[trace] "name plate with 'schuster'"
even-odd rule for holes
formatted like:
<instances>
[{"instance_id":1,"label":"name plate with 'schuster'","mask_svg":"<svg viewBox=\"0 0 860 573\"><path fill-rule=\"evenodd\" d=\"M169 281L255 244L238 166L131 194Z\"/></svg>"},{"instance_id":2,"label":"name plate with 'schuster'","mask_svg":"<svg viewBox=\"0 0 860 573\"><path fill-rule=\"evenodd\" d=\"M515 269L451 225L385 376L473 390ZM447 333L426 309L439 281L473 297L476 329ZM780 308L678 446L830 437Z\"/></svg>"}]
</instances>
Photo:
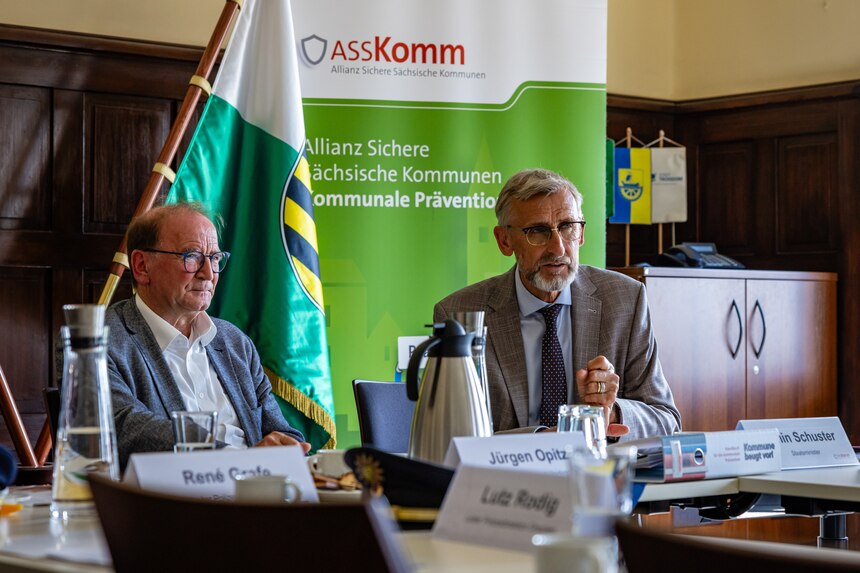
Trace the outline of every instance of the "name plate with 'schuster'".
<instances>
[{"instance_id":1,"label":"name plate with 'schuster'","mask_svg":"<svg viewBox=\"0 0 860 573\"><path fill-rule=\"evenodd\" d=\"M838 417L817 417L813 418L803 418L744 420L739 421L737 426L738 430L750 430L772 428L778 430L781 447L782 469L791 469L856 465L858 461L847 435Z\"/></svg>"}]
</instances>

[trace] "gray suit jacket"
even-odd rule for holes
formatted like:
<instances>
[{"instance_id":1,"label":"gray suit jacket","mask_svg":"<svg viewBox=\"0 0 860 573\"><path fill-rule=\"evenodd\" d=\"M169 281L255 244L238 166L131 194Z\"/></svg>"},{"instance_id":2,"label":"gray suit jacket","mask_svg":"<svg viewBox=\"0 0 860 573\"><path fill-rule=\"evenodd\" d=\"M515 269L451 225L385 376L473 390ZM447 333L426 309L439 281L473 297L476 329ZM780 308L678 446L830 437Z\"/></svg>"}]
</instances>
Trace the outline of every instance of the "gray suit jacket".
<instances>
[{"instance_id":1,"label":"gray suit jacket","mask_svg":"<svg viewBox=\"0 0 860 573\"><path fill-rule=\"evenodd\" d=\"M112 305L107 311L106 325L110 327L108 350L108 368L121 469L126 467L130 453L172 450L174 440L170 412L185 409L184 402L157 341L139 311L132 298ZM271 431L280 431L304 442L303 435L288 424L271 392L271 385L263 370L258 353L250 339L231 323L212 317L217 329L217 335L207 347L207 355L238 417L248 446L253 446Z\"/></svg>"},{"instance_id":2,"label":"gray suit jacket","mask_svg":"<svg viewBox=\"0 0 860 573\"><path fill-rule=\"evenodd\" d=\"M571 304L573 363L574 371L584 368L589 360L603 354L613 365L621 380L617 402L623 421L631 430L626 439L669 434L680 429L680 415L674 404L671 391L663 375L652 330L644 285L616 272L580 265L576 278L571 287ZM434 307L434 321L442 321L458 311L484 311L488 334L486 357L493 420L496 432L528 426L529 399L523 340L515 284L516 265L511 271L469 286L448 296ZM571 396L570 403L578 403L578 396Z\"/></svg>"}]
</instances>

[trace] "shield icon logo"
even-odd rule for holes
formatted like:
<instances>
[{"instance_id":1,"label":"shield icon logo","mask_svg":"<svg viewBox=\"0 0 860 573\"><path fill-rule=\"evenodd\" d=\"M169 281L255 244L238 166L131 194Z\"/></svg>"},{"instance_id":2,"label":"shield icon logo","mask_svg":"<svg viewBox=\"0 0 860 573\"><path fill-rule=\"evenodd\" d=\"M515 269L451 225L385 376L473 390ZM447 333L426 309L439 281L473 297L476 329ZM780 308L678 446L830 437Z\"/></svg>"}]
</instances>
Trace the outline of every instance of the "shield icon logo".
<instances>
[{"instance_id":1,"label":"shield icon logo","mask_svg":"<svg viewBox=\"0 0 860 573\"><path fill-rule=\"evenodd\" d=\"M323 39L315 34L301 40L302 53L305 60L312 65L316 65L320 63L325 56L327 47L327 40Z\"/></svg>"}]
</instances>

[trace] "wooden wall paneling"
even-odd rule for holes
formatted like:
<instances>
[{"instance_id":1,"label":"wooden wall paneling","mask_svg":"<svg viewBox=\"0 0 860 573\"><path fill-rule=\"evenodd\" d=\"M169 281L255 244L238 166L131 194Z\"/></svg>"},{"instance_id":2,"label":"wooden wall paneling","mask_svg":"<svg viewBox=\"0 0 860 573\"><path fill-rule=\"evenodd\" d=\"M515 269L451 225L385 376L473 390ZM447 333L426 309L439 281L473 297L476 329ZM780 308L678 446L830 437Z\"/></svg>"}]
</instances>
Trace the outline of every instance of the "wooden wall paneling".
<instances>
[{"instance_id":1,"label":"wooden wall paneling","mask_svg":"<svg viewBox=\"0 0 860 573\"><path fill-rule=\"evenodd\" d=\"M5 150L0 160L0 310L1 356L27 357L29 376L20 376L21 366L4 366L31 437L35 438L44 420L41 389L55 383L58 370L53 351L63 319L62 304L94 301L100 292L110 262L160 150L202 50L22 29L0 25L0 149ZM38 275L40 289L22 281L26 291L6 289L6 276L22 276ZM37 346L8 326L10 321L27 327L27 332L40 342ZM130 278L123 279L116 297L130 295ZM26 293L39 298L38 302L18 301ZM10 445L9 437L0 433L0 441ZM18 313L8 319L8 308Z\"/></svg>"},{"instance_id":2,"label":"wooden wall paneling","mask_svg":"<svg viewBox=\"0 0 860 573\"><path fill-rule=\"evenodd\" d=\"M838 283L838 347L839 375L838 396L840 417L848 432L853 444L860 444L860 225L856 222L860 211L860 167L857 162L860 155L860 84L852 96L839 103L838 146L838 181L837 190L839 206L838 213L839 244Z\"/></svg>"},{"instance_id":3,"label":"wooden wall paneling","mask_svg":"<svg viewBox=\"0 0 860 573\"><path fill-rule=\"evenodd\" d=\"M131 40L126 40L0 25L0 82L4 76L14 78L14 83L25 85L58 88L94 93L106 93L181 100L202 54L202 49L182 46L161 45Z\"/></svg>"},{"instance_id":4,"label":"wooden wall paneling","mask_svg":"<svg viewBox=\"0 0 860 573\"><path fill-rule=\"evenodd\" d=\"M703 144L698 145L697 184L695 191L697 199L697 240L716 243L720 252L738 258L742 255L752 255L755 251L755 238L758 219L756 215L757 186L756 173L757 160L756 147L753 142L739 142Z\"/></svg>"},{"instance_id":5,"label":"wooden wall paneling","mask_svg":"<svg viewBox=\"0 0 860 573\"><path fill-rule=\"evenodd\" d=\"M60 89L53 89L53 115L52 136L53 176L52 197L54 208L53 231L63 247L61 259L53 262L55 266L63 266L67 253L78 251L80 247L75 243L82 230L83 191L84 135L85 131L83 110L84 94L79 91Z\"/></svg>"},{"instance_id":6,"label":"wooden wall paneling","mask_svg":"<svg viewBox=\"0 0 860 573\"><path fill-rule=\"evenodd\" d=\"M837 105L832 102L816 102L771 104L765 101L755 105L749 105L728 110L688 113L685 104L678 104L680 115L678 122L696 122L700 139L704 142L727 142L745 139L758 139L794 136L800 134L831 132L835 130L837 125Z\"/></svg>"},{"instance_id":7,"label":"wooden wall paneling","mask_svg":"<svg viewBox=\"0 0 860 573\"><path fill-rule=\"evenodd\" d=\"M0 229L17 229L46 230L50 220L49 166L50 156L50 94L49 90L34 87L0 84L0 136L0 149L4 150L0 156Z\"/></svg>"},{"instance_id":8,"label":"wooden wall paneling","mask_svg":"<svg viewBox=\"0 0 860 573\"><path fill-rule=\"evenodd\" d=\"M44 268L27 268L0 266L0 360L29 437L34 444L44 420L44 409L41 391L51 379L50 366L45 360L51 342L48 334L50 327L50 283L51 271ZM11 439L4 420L0 429L0 442L11 446Z\"/></svg>"},{"instance_id":9,"label":"wooden wall paneling","mask_svg":"<svg viewBox=\"0 0 860 573\"><path fill-rule=\"evenodd\" d=\"M168 100L98 94L86 96L85 109L85 122L89 135L86 141L86 167L84 229L86 233L123 233L132 216L158 156L167 137L172 121L172 102Z\"/></svg>"},{"instance_id":10,"label":"wooden wall paneling","mask_svg":"<svg viewBox=\"0 0 860 573\"><path fill-rule=\"evenodd\" d=\"M714 186L702 177L710 169L702 164L719 160L715 155L703 159L703 154L723 146L748 145L753 151L751 188L755 205L733 202L731 209L748 211L740 217L752 217L754 232L747 254L716 241L723 251L743 261L749 268L824 271L837 272L838 380L839 413L853 443L860 443L860 379L860 227L855 217L860 210L860 165L860 81L671 104L678 141L687 145L689 223L677 225L678 240L713 240L721 220L714 220L708 206L700 204L702 187ZM623 130L624 107L628 105L627 98L609 97L608 132ZM607 261L621 261L616 248L611 225L607 235ZM660 113L635 100L632 107L635 114ZM804 231L806 224L815 224L817 230L808 235ZM639 245L643 256L649 257L647 242ZM734 167L745 172L750 168L741 163ZM613 113L613 101L619 109Z\"/></svg>"},{"instance_id":11,"label":"wooden wall paneling","mask_svg":"<svg viewBox=\"0 0 860 573\"><path fill-rule=\"evenodd\" d=\"M754 193L752 197L754 202L750 207L755 231L751 250L745 253L726 253L735 256L750 268L763 269L786 269L775 262L775 238L777 234L776 201L776 176L775 138L755 138L756 158L754 166Z\"/></svg>"},{"instance_id":12,"label":"wooden wall paneling","mask_svg":"<svg viewBox=\"0 0 860 573\"><path fill-rule=\"evenodd\" d=\"M776 200L776 255L788 257L812 253L835 255L837 248L838 213L837 188L838 167L837 158L837 133L830 133L782 137L776 140L777 151L775 196Z\"/></svg>"},{"instance_id":13,"label":"wooden wall paneling","mask_svg":"<svg viewBox=\"0 0 860 573\"><path fill-rule=\"evenodd\" d=\"M59 386L62 374L62 364L55 363L56 349L61 347L61 343L59 331L60 327L65 324L65 318L63 312L63 305L87 303L94 301L83 296L83 276L80 268L67 266L54 268L52 280L51 321L49 333L51 340L49 354L42 359L48 361L53 369L50 384Z\"/></svg>"}]
</instances>

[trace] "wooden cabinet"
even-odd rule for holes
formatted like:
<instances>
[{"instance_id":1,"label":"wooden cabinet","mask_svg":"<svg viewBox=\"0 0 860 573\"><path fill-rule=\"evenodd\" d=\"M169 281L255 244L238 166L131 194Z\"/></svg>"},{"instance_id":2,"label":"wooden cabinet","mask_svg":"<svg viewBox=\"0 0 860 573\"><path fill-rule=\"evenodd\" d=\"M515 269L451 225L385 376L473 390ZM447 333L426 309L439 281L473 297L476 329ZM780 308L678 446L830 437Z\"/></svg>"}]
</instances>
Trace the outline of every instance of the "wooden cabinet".
<instances>
[{"instance_id":1,"label":"wooden cabinet","mask_svg":"<svg viewBox=\"0 0 860 573\"><path fill-rule=\"evenodd\" d=\"M618 270L643 282L646 286L654 331L663 368L681 414L683 429L708 431L733 429L739 419L821 416L836 416L836 275L832 273L650 268L627 268Z\"/></svg>"}]
</instances>

